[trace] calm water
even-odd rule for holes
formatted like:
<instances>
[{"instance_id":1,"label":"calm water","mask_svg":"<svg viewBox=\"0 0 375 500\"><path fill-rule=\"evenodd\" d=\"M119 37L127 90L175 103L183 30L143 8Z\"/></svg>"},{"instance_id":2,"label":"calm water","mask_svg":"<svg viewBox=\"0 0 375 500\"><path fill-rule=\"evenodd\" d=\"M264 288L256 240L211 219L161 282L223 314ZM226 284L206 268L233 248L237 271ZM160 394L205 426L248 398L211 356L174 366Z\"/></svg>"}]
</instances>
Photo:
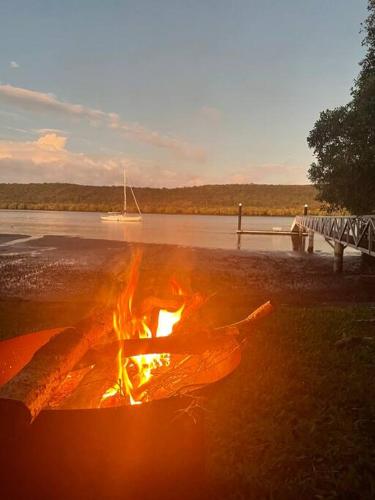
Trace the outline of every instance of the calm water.
<instances>
[{"instance_id":1,"label":"calm water","mask_svg":"<svg viewBox=\"0 0 375 500\"><path fill-rule=\"evenodd\" d=\"M101 221L99 213L39 211L24 211L0 210L0 233L18 233L32 236L43 235L62 235L136 242L176 244L180 245L212 248L237 249L238 238L236 234L237 224L237 216L162 215L154 214L144 215L143 223L129 223L107 222ZM246 235L241 237L241 249L245 250L286 251L292 251L291 238L288 236L260 236ZM293 218L287 217L243 217L242 229L270 229L277 227L288 230L291 226ZM331 252L330 248L323 238L315 236L315 247L316 251Z\"/></svg>"}]
</instances>

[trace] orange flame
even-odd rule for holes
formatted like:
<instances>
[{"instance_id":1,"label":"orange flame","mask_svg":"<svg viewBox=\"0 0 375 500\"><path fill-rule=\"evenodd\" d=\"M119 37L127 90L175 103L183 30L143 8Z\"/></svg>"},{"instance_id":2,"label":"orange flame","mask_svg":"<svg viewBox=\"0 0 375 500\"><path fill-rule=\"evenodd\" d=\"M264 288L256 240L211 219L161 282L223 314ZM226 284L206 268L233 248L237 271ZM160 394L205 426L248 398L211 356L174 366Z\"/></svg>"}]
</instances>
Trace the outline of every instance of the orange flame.
<instances>
[{"instance_id":1,"label":"orange flame","mask_svg":"<svg viewBox=\"0 0 375 500\"><path fill-rule=\"evenodd\" d=\"M128 398L129 403L133 405L142 403L140 389L152 378L154 370L170 364L170 354L166 353L158 354L142 354L124 358L122 348L120 348L117 357L117 382L102 395L102 403L109 398L117 396L124 396ZM137 252L133 259L131 270L127 287L121 295L113 315L113 327L120 345L122 340L136 338L152 338L151 319L148 315L138 317L132 312L133 300L138 280L141 254ZM159 309L155 337L165 337L171 334L175 325L180 321L185 307L185 303L176 311L171 311L164 309ZM173 281L172 288L175 295L183 295L182 289Z\"/></svg>"}]
</instances>

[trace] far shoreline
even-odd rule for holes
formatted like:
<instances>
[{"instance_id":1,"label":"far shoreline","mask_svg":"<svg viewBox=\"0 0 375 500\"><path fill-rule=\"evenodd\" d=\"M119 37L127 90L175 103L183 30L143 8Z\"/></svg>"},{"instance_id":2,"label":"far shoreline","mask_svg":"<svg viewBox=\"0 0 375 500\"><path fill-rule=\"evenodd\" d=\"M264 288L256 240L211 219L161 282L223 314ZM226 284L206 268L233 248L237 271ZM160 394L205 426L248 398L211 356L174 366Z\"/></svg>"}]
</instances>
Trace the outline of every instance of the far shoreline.
<instances>
[{"instance_id":1,"label":"far shoreline","mask_svg":"<svg viewBox=\"0 0 375 500\"><path fill-rule=\"evenodd\" d=\"M242 204L242 211L244 216L272 216L291 217L303 212L304 206L308 205L310 214L317 215L326 213L317 197L318 191L311 185L291 185L243 184L214 184L186 187L165 188L143 187L134 187L137 202L143 214L190 215L237 215L239 204ZM0 183L0 209L15 210L47 210L51 211L106 212L122 211L124 199L123 186L94 186L65 183ZM136 211L135 205L131 196L127 209Z\"/></svg>"},{"instance_id":2,"label":"far shoreline","mask_svg":"<svg viewBox=\"0 0 375 500\"><path fill-rule=\"evenodd\" d=\"M108 212L104 211L94 210L57 209L45 208L47 209L39 208L4 208L0 207L0 212L4 211L5 212L63 212L87 214L93 213L94 214L104 214ZM232 217L238 217L238 212L233 211L233 213L222 213L218 212L206 213L182 212L151 212L143 211L141 215L167 215L190 216L209 216ZM280 214L258 213L246 213L246 209L242 213L242 217L281 217L290 218L298 215L302 215L302 208L300 213L284 213ZM321 212L317 213L311 210L310 215L326 215L326 212Z\"/></svg>"}]
</instances>

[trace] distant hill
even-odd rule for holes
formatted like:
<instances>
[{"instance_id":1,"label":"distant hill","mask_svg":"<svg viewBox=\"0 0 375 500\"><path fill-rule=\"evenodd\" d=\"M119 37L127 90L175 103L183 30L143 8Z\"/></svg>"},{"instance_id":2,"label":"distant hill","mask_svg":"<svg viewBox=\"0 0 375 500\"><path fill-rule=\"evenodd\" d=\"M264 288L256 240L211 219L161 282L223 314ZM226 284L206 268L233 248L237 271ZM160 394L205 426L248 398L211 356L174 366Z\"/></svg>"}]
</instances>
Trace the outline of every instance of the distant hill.
<instances>
[{"instance_id":1,"label":"distant hill","mask_svg":"<svg viewBox=\"0 0 375 500\"><path fill-rule=\"evenodd\" d=\"M134 188L141 209L145 213L193 214L220 214L227 215L236 213L239 201L243 204L245 214L252 215L294 215L301 212L303 206L306 202L310 208L310 213L319 213L320 203L315 200L316 192L314 186L304 185L281 185L230 184L226 185L209 185L169 189L165 188ZM0 209L34 209L57 210L86 211L117 211L122 209L122 186L89 186L60 183L28 184L9 184L1 183L0 188Z\"/></svg>"}]
</instances>

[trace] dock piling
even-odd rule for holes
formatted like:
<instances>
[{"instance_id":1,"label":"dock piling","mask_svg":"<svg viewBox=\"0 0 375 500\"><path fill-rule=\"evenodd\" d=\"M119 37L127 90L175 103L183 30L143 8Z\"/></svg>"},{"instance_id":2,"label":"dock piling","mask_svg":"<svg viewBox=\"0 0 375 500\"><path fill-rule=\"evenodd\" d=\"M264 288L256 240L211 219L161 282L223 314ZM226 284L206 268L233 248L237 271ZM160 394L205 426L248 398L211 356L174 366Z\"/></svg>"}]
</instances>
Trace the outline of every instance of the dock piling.
<instances>
[{"instance_id":1,"label":"dock piling","mask_svg":"<svg viewBox=\"0 0 375 500\"><path fill-rule=\"evenodd\" d=\"M239 203L238 206L238 231L241 231L242 225L242 203Z\"/></svg>"},{"instance_id":2,"label":"dock piling","mask_svg":"<svg viewBox=\"0 0 375 500\"><path fill-rule=\"evenodd\" d=\"M308 253L313 253L314 249L314 231L312 230L308 230L308 249L307 247Z\"/></svg>"},{"instance_id":3,"label":"dock piling","mask_svg":"<svg viewBox=\"0 0 375 500\"><path fill-rule=\"evenodd\" d=\"M342 243L335 241L334 244L334 262L333 269L335 273L342 273L343 269L343 262L344 246Z\"/></svg>"}]
</instances>

